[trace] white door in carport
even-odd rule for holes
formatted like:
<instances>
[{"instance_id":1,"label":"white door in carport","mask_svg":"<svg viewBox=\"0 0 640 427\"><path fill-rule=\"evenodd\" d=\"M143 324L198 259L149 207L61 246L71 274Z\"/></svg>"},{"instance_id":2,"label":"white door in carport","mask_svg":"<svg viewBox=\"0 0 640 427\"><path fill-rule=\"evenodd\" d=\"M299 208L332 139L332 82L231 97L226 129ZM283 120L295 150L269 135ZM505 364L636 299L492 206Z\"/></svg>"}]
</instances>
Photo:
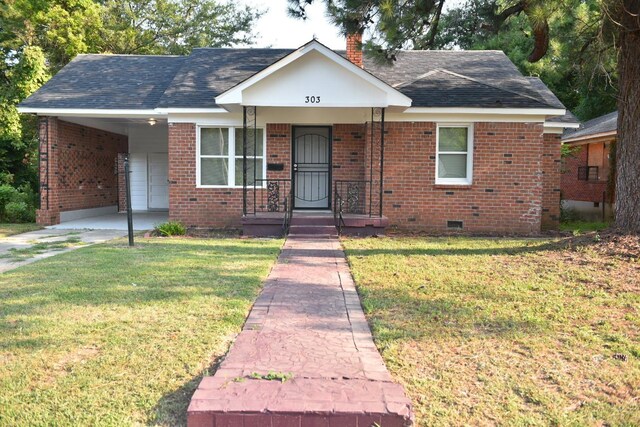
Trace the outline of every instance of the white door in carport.
<instances>
[{"instance_id":1,"label":"white door in carport","mask_svg":"<svg viewBox=\"0 0 640 427\"><path fill-rule=\"evenodd\" d=\"M147 153L131 153L129 156L130 171L131 201L131 206L134 211L146 211L148 208L148 182Z\"/></svg>"},{"instance_id":2,"label":"white door in carport","mask_svg":"<svg viewBox=\"0 0 640 427\"><path fill-rule=\"evenodd\" d=\"M168 153L148 153L148 205L149 209L169 209L168 179Z\"/></svg>"}]
</instances>

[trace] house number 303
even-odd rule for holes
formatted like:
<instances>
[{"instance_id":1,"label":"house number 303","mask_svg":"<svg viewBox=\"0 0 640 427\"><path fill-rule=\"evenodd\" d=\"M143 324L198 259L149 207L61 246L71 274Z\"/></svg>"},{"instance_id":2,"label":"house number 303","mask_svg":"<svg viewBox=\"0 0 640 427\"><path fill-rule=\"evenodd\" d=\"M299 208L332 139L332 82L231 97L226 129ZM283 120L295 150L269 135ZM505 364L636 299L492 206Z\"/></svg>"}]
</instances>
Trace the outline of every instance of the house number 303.
<instances>
[{"instance_id":1,"label":"house number 303","mask_svg":"<svg viewBox=\"0 0 640 427\"><path fill-rule=\"evenodd\" d=\"M320 96L306 96L305 99L305 103L309 103L316 104L320 103Z\"/></svg>"}]
</instances>

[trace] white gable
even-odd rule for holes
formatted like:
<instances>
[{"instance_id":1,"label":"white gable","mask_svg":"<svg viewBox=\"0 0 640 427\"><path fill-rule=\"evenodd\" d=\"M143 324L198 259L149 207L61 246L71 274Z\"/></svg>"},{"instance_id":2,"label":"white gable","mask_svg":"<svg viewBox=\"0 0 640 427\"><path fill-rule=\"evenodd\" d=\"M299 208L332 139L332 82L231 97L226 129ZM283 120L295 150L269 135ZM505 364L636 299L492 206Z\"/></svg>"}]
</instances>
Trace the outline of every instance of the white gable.
<instances>
[{"instance_id":1,"label":"white gable","mask_svg":"<svg viewBox=\"0 0 640 427\"><path fill-rule=\"evenodd\" d=\"M392 106L409 107L412 101L403 94L319 43L313 41L217 97L216 102L220 106L233 105L287 107L387 107Z\"/></svg>"}]
</instances>

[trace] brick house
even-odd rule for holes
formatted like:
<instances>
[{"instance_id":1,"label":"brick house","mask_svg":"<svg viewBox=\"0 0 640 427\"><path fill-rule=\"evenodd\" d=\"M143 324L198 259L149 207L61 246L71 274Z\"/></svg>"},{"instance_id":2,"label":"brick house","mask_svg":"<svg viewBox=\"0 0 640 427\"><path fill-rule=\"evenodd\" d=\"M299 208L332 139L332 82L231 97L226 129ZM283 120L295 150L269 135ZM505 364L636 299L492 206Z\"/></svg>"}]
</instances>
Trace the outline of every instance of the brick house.
<instances>
[{"instance_id":1,"label":"brick house","mask_svg":"<svg viewBox=\"0 0 640 427\"><path fill-rule=\"evenodd\" d=\"M19 106L21 112L40 115L41 205L36 221L43 225L125 209L123 162L127 156L131 170L132 207L134 211L167 210L170 218L193 227L244 227L247 232L260 233L280 227L291 210L334 211L347 229L377 230L386 226L442 232L452 229L470 232L534 234L558 226L560 199L560 138L564 129L578 125L540 79L523 76L501 51L401 51L392 65L381 65L362 55L358 38L348 37L347 52L334 51L314 40L297 49L196 49L188 56L80 55Z\"/></svg>"},{"instance_id":2,"label":"brick house","mask_svg":"<svg viewBox=\"0 0 640 427\"><path fill-rule=\"evenodd\" d=\"M565 158L561 177L562 205L565 209L574 211L581 219L590 220L605 220L613 218L614 202L614 177L612 173L612 161L617 134L617 121L618 115L616 111L591 120L581 124L579 128L566 130L562 137L562 143L572 147L572 154Z\"/></svg>"}]
</instances>

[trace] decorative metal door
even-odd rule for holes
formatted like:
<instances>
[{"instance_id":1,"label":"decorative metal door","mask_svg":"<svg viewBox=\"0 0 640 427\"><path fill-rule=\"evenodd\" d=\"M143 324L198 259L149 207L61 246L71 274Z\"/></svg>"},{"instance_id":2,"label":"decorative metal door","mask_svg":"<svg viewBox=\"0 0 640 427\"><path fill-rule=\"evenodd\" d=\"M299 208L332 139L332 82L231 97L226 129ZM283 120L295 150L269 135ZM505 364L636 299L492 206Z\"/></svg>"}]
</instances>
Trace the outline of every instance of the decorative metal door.
<instances>
[{"instance_id":1,"label":"decorative metal door","mask_svg":"<svg viewBox=\"0 0 640 427\"><path fill-rule=\"evenodd\" d=\"M295 127L293 144L294 160L293 168L294 182L294 207L312 209L327 209L330 205L330 129L326 127Z\"/></svg>"}]
</instances>

